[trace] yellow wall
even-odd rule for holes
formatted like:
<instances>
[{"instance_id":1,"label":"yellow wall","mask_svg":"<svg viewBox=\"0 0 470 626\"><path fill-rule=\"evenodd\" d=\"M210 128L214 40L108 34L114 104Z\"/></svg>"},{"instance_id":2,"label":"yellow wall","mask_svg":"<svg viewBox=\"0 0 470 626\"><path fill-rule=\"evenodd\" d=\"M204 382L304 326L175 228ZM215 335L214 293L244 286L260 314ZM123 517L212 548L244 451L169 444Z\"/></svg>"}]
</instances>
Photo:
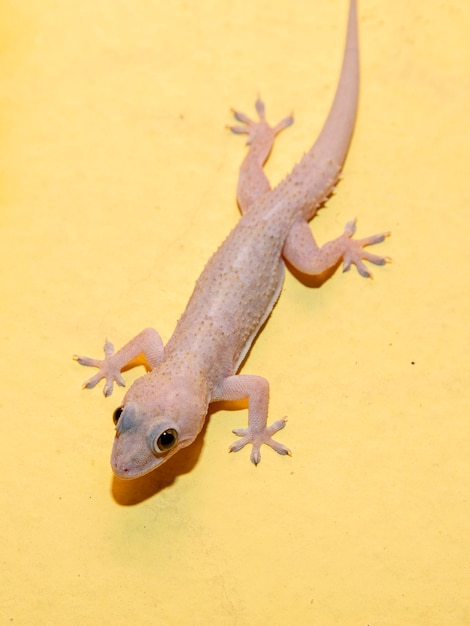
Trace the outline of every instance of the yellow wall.
<instances>
[{"instance_id":1,"label":"yellow wall","mask_svg":"<svg viewBox=\"0 0 470 626\"><path fill-rule=\"evenodd\" d=\"M259 468L250 465L247 450L228 456L232 428L245 424L245 411L215 411L201 440L153 475L126 484L112 478L108 459L113 436L111 414L124 391L105 401L99 391L82 392L79 386L88 373L70 359L75 352L98 356L106 334L119 346L147 325L155 325L167 341L205 261L237 220L235 197L237 168L245 152L242 140L225 131L231 105L251 113L256 94L262 94L273 122L294 109L297 123L280 137L268 171L277 182L313 140L327 111L338 73L347 11L347 0L283 2L276 0L178 2L106 0L2 2L0 21L1 156L0 213L1 330L0 393L1 624L328 625L364 626L431 625L461 626L470 623L470 468L468 235L470 231L469 157L470 4L466 1L413 3L403 0L362 0L360 10L363 78L358 126L341 186L313 225L320 242L339 233L346 221L358 215L359 235L389 228L394 234L380 249L393 257L393 265L376 269L374 282L339 272L319 288L307 288L288 275L280 302L243 368L271 381L271 418L290 417L281 439L293 449L293 458L281 458L265 448ZM142 372L126 373L129 382Z\"/></svg>"}]
</instances>

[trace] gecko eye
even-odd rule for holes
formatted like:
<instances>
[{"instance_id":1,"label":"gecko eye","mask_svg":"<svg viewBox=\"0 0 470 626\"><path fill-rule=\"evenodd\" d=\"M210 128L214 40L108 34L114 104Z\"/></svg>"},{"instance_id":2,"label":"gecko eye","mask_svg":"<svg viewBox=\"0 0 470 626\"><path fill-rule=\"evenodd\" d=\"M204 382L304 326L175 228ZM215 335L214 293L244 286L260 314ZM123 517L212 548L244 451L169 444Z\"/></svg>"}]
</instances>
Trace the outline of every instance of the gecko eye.
<instances>
[{"instance_id":1,"label":"gecko eye","mask_svg":"<svg viewBox=\"0 0 470 626\"><path fill-rule=\"evenodd\" d=\"M113 421L116 426L118 422L121 415L123 411L123 407L117 407L113 413Z\"/></svg>"},{"instance_id":2,"label":"gecko eye","mask_svg":"<svg viewBox=\"0 0 470 626\"><path fill-rule=\"evenodd\" d=\"M178 434L176 430L172 428L168 428L159 435L154 441L153 448L156 453L166 452L175 446L178 440Z\"/></svg>"}]
</instances>

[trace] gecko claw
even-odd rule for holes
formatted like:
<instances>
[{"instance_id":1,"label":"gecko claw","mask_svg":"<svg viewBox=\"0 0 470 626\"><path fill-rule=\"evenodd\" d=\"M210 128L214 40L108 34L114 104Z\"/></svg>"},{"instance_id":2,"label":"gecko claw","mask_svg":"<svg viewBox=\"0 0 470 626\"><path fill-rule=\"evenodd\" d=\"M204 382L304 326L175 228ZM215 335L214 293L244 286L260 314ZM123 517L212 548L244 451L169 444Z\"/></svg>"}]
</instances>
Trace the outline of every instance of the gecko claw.
<instances>
[{"instance_id":1,"label":"gecko claw","mask_svg":"<svg viewBox=\"0 0 470 626\"><path fill-rule=\"evenodd\" d=\"M93 389L104 377L105 381L103 389L104 396L107 397L112 394L115 381L120 387L125 387L125 380L121 374L120 369L115 363L114 356L114 346L107 338L103 348L105 355L105 359L95 359L87 356L73 355L74 360L85 366L98 368L98 372L83 383L82 389Z\"/></svg>"},{"instance_id":2,"label":"gecko claw","mask_svg":"<svg viewBox=\"0 0 470 626\"><path fill-rule=\"evenodd\" d=\"M381 266L391 262L390 257L375 255L364 249L367 246L376 244L384 241L386 237L390 236L390 232L386 232L377 234L356 240L352 239L356 229L356 220L354 219L346 224L343 235L345 247L343 254L343 272L349 271L352 265L355 265L360 275L366 278L373 278L372 274L363 261L365 260L373 264Z\"/></svg>"},{"instance_id":3,"label":"gecko claw","mask_svg":"<svg viewBox=\"0 0 470 626\"><path fill-rule=\"evenodd\" d=\"M266 427L260 432L252 432L249 427L247 428L234 429L232 432L242 438L233 443L229 448L229 452L236 452L240 450L247 444L252 444L252 450L250 456L251 462L256 466L260 463L261 459L260 449L263 444L267 445L279 454L284 455L292 456L291 450L281 443L272 439L272 435L285 427L288 418L283 418Z\"/></svg>"},{"instance_id":4,"label":"gecko claw","mask_svg":"<svg viewBox=\"0 0 470 626\"><path fill-rule=\"evenodd\" d=\"M236 120L244 125L239 125L227 126L227 128L236 134L248 134L247 144L251 145L256 138L263 137L271 137L274 141L274 137L284 129L293 124L294 118L290 115L284 118L274 126L270 126L266 120L265 109L264 102L258 97L255 103L255 108L258 114L258 121L254 121L246 114L236 110L232 109L233 114Z\"/></svg>"}]
</instances>

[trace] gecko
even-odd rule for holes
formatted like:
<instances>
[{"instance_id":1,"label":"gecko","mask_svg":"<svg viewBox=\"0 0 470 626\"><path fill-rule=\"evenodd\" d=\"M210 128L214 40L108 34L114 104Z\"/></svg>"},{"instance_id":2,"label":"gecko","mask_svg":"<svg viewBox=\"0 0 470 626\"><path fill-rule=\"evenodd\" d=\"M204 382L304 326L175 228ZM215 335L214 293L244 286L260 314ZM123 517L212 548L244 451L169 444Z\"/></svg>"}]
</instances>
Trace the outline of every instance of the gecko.
<instances>
[{"instance_id":1,"label":"gecko","mask_svg":"<svg viewBox=\"0 0 470 626\"><path fill-rule=\"evenodd\" d=\"M236 452L251 444L251 460L256 466L261 460L260 448L264 444L282 455L291 455L290 449L272 437L287 425L285 416L268 425L269 382L262 376L237 372L278 299L283 283L286 262L303 275L319 275L342 263L344 272L354 264L362 277L372 276L364 260L382 266L390 259L370 253L366 247L383 241L390 233L386 232L354 240L355 220L348 222L340 236L320 246L315 242L309 222L335 189L351 142L358 107L359 67L357 1L350 0L346 39L340 76L330 111L315 143L281 182L272 189L263 169L277 134L294 122L290 115L271 127L266 120L265 107L259 97L255 105L258 116L256 122L243 113L233 111L237 124L230 128L234 133L247 135L248 151L241 165L237 189L237 198L241 213L239 221L206 265L196 283L187 305L166 345L153 327L145 329L116 352L108 338L104 346L104 360L74 355L79 364L98 368L98 372L84 383L83 388L92 388L104 378L104 396L112 394L114 382L126 386L121 371L140 355L145 357L149 370L131 385L113 415L115 434L111 457L112 470L118 478L133 479L142 476L160 466L177 452L194 442L203 427L211 402L247 400L248 410L248 427L232 430L238 438L228 449Z\"/></svg>"}]
</instances>

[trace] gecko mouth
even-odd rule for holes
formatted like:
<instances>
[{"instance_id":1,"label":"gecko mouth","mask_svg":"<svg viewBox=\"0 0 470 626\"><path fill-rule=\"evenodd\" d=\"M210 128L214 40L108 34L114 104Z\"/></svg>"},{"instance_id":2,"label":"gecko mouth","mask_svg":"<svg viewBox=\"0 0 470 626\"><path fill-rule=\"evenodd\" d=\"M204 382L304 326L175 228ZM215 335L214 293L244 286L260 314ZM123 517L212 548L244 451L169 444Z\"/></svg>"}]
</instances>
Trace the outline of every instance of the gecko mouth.
<instances>
[{"instance_id":1,"label":"gecko mouth","mask_svg":"<svg viewBox=\"0 0 470 626\"><path fill-rule=\"evenodd\" d=\"M111 465L114 475L120 479L129 480L141 477L149 473L164 461L164 459L158 459L152 458L146 463L142 464L122 463L112 457Z\"/></svg>"},{"instance_id":2,"label":"gecko mouth","mask_svg":"<svg viewBox=\"0 0 470 626\"><path fill-rule=\"evenodd\" d=\"M130 454L125 452L125 446L122 441L122 437L115 437L111 458L111 465L113 472L118 478L127 480L141 477L147 474L157 467L166 460L167 456L163 456L157 457L151 450L147 450L143 453L139 454Z\"/></svg>"}]
</instances>

